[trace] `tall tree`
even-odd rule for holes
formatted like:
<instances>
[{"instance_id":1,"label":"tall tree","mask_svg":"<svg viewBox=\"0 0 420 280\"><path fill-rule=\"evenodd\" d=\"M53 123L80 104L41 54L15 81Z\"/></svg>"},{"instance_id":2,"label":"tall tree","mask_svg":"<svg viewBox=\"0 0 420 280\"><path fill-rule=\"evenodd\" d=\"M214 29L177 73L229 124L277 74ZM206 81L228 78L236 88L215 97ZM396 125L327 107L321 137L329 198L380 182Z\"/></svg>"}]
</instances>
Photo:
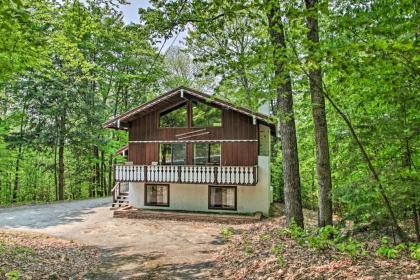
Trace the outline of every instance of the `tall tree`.
<instances>
[{"instance_id":1,"label":"tall tree","mask_svg":"<svg viewBox=\"0 0 420 280\"><path fill-rule=\"evenodd\" d=\"M318 0L305 0L306 10L306 19L308 30L307 36L309 41L308 46L308 60L310 67L308 72L312 107L312 113L314 125L316 153L316 165L318 184L318 226L323 227L327 225L332 225L332 214L333 216L331 192L332 185L330 161L329 150L327 122L325 104L322 81L322 69L320 63L320 56L318 53L319 48L318 14Z\"/></svg>"},{"instance_id":2,"label":"tall tree","mask_svg":"<svg viewBox=\"0 0 420 280\"><path fill-rule=\"evenodd\" d=\"M301 193L298 152L297 147L296 130L293 107L293 95L291 78L289 73L285 66L287 57L286 52L286 43L284 27L282 21L282 13L279 1L268 1L266 4L267 11L268 25L272 48L273 48L273 57L275 70L274 72L275 76L274 80L277 90L277 105L279 112L280 123L279 127L282 147L283 170L284 186L284 195L287 223L289 224L293 222L302 227L304 226L303 221L303 214L301 202Z\"/></svg>"}]
</instances>

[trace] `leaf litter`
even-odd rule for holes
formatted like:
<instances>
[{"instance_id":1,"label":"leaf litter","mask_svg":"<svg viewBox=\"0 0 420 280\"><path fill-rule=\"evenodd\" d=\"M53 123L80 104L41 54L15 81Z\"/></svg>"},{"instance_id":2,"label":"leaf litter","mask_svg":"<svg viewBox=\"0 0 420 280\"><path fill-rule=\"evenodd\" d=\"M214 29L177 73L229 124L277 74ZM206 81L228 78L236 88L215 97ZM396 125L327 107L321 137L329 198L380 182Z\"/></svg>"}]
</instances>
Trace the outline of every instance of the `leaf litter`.
<instances>
[{"instance_id":1,"label":"leaf litter","mask_svg":"<svg viewBox=\"0 0 420 280\"><path fill-rule=\"evenodd\" d=\"M41 279L82 279L85 274L96 266L100 260L100 250L94 247L85 245L77 242L65 240L43 234L1 230L0 233L0 279L32 279L36 280Z\"/></svg>"}]
</instances>

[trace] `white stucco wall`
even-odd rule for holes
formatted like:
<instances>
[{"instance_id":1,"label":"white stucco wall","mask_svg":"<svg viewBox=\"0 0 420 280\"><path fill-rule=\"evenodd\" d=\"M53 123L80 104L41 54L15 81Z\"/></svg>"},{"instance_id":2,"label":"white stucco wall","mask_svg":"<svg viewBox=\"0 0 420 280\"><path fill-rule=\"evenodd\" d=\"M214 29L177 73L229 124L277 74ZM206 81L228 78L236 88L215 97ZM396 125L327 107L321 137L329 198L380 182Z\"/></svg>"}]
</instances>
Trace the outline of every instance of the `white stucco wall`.
<instances>
[{"instance_id":1,"label":"white stucco wall","mask_svg":"<svg viewBox=\"0 0 420 280\"><path fill-rule=\"evenodd\" d=\"M266 215L268 215L272 194L270 190L270 166L269 157L263 156L258 156L258 182L256 186L237 186L237 211L227 210L212 210L208 209L208 185L200 184L169 184L169 207L144 206L144 183L130 183L129 200L131 205L136 208L153 209L162 209L179 210L198 211L240 213L253 213L259 211Z\"/></svg>"}]
</instances>

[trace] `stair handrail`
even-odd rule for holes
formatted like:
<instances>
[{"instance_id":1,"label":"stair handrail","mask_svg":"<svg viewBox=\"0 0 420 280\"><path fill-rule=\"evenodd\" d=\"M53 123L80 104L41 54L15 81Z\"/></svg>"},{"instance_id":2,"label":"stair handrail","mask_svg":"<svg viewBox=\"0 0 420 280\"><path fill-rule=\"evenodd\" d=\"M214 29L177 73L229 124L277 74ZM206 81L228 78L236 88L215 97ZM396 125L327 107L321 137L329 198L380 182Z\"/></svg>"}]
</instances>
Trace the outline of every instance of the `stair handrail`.
<instances>
[{"instance_id":1,"label":"stair handrail","mask_svg":"<svg viewBox=\"0 0 420 280\"><path fill-rule=\"evenodd\" d=\"M115 186L113 187L111 191L113 198L113 202L114 204L117 200L118 195L119 197L120 183L121 182L117 182Z\"/></svg>"}]
</instances>

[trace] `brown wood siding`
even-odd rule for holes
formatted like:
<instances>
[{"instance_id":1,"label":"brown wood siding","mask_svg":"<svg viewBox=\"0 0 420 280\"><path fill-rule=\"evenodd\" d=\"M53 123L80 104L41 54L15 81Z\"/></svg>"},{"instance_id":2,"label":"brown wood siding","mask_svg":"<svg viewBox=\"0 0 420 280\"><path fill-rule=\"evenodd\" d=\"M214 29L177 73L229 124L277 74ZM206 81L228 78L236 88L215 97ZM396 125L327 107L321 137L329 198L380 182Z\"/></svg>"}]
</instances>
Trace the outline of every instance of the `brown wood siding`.
<instances>
[{"instance_id":1,"label":"brown wood siding","mask_svg":"<svg viewBox=\"0 0 420 280\"><path fill-rule=\"evenodd\" d=\"M252 118L246 115L230 110L222 109L222 127L209 127L205 128L209 134L188 138L192 140L257 140L257 125L253 125ZM159 111L154 111L131 122L129 129L129 141L165 141L170 142L176 140L182 140L175 135L194 131L204 128L159 128ZM222 165L248 166L257 164L258 142L224 142L222 145ZM129 160L136 164L150 164L154 161L158 161L159 154L158 151L159 143L129 143ZM192 164L192 144L187 145L188 164Z\"/></svg>"}]
</instances>

